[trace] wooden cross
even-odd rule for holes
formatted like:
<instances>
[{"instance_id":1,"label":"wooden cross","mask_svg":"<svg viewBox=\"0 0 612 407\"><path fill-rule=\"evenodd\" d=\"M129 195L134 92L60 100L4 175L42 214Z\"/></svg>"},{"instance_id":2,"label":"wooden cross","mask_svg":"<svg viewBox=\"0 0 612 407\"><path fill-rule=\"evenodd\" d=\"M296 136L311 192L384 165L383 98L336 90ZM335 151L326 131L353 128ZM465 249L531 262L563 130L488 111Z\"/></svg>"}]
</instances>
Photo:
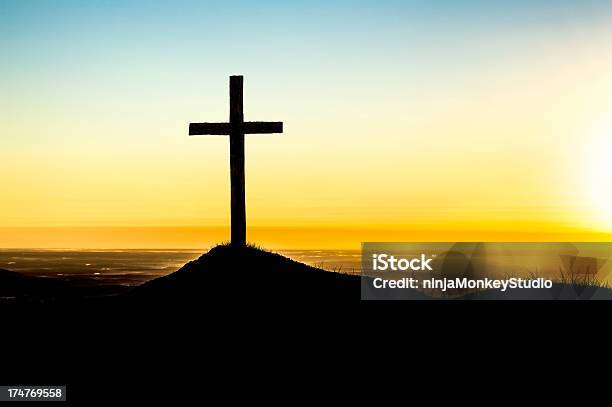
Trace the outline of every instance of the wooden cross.
<instances>
[{"instance_id":1,"label":"wooden cross","mask_svg":"<svg viewBox=\"0 0 612 407\"><path fill-rule=\"evenodd\" d=\"M244 122L243 107L243 76L230 76L230 114L229 123L189 123L189 135L229 135L230 147L231 208L231 246L244 247L246 244L246 223L244 153L244 134L260 134L283 133L283 122Z\"/></svg>"}]
</instances>

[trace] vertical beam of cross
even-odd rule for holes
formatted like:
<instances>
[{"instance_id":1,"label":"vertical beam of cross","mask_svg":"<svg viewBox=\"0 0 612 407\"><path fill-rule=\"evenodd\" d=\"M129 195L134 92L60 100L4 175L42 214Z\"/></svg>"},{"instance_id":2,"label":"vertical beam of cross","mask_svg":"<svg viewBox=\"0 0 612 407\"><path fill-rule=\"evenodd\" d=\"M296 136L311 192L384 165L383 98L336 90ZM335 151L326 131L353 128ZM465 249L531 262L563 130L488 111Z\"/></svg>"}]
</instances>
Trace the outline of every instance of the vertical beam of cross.
<instances>
[{"instance_id":1,"label":"vertical beam of cross","mask_svg":"<svg viewBox=\"0 0 612 407\"><path fill-rule=\"evenodd\" d=\"M189 123L189 135L230 135L230 168L231 190L231 245L237 247L244 247L246 243L246 216L245 193L245 151L244 138L245 134L266 134L283 132L283 122L244 122L243 105L243 76L230 76L230 123Z\"/></svg>"},{"instance_id":2,"label":"vertical beam of cross","mask_svg":"<svg viewBox=\"0 0 612 407\"><path fill-rule=\"evenodd\" d=\"M245 200L244 141L243 122L244 124L243 105L243 76L230 76L230 159L231 205L231 241L233 245L242 246L246 246L246 205Z\"/></svg>"}]
</instances>

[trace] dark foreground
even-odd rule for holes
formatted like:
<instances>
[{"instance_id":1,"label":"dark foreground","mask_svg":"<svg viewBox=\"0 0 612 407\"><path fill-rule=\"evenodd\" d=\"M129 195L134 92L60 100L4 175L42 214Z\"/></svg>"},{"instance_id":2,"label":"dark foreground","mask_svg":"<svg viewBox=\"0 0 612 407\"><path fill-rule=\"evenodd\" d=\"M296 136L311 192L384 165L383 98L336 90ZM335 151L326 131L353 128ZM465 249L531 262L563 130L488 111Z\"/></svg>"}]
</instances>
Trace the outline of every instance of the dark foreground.
<instances>
[{"instance_id":1,"label":"dark foreground","mask_svg":"<svg viewBox=\"0 0 612 407\"><path fill-rule=\"evenodd\" d=\"M146 405L148 400L169 405L191 405L185 400L207 400L214 391L225 391L211 377L232 387L221 396L228 398L239 392L250 398L268 388L272 394L286 383L303 383L293 374L294 370L319 371L317 379L336 387L340 376L332 366L345 366L362 375L364 361L373 361L378 368L390 355L406 354L405 348L414 344L404 333L410 332L423 344L434 338L445 341L437 349L470 337L466 334L482 326L488 331L497 323L506 335L512 334L511 323L536 321L539 326L564 326L566 333L602 325L585 323L585 319L595 315L582 309L578 324L571 323L567 308L562 312L550 309L536 312L533 303L522 309L515 304L505 309L502 301L470 311L475 302L405 302L401 303L360 302L360 277L325 271L299 263L282 256L251 248L237 250L220 245L171 274L126 291L122 287L83 288L55 279L33 278L6 271L0 272L0 297L4 297L0 313L3 317L2 370L6 377L3 383L67 385L68 405ZM242 383L237 387L233 378L245 378L248 383L261 378L266 384L249 391ZM476 339L480 352L490 343L495 346L491 353L498 352L499 341ZM427 299L422 293L413 291L413 298ZM370 337L386 341L379 348ZM269 372L277 374L271 387ZM390 343L398 345L399 353L390 347ZM449 361L436 361L437 367ZM310 392L313 381L307 380Z\"/></svg>"}]
</instances>

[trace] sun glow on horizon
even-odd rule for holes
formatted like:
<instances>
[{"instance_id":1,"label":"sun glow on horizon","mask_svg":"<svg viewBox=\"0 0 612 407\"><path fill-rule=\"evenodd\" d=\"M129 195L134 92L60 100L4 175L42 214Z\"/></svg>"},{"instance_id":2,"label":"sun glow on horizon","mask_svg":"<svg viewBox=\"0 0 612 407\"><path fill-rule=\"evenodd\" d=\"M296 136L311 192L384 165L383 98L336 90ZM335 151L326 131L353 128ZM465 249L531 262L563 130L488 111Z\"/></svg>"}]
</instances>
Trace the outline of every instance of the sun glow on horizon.
<instances>
[{"instance_id":1,"label":"sun glow on horizon","mask_svg":"<svg viewBox=\"0 0 612 407\"><path fill-rule=\"evenodd\" d=\"M596 132L590 142L590 156L587 166L588 170L585 182L594 212L595 223L598 229L605 231L612 232L612 124Z\"/></svg>"}]
</instances>

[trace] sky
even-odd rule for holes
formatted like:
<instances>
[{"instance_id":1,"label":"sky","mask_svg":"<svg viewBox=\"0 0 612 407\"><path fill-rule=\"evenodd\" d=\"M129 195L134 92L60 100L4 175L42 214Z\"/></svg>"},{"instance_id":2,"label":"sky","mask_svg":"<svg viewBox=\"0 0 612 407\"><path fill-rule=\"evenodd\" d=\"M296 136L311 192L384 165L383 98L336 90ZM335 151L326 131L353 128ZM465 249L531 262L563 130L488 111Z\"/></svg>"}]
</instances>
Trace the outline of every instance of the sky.
<instances>
[{"instance_id":1,"label":"sky","mask_svg":"<svg viewBox=\"0 0 612 407\"><path fill-rule=\"evenodd\" d=\"M202 247L229 238L229 161L227 136L187 137L189 122L228 120L228 75L243 74L245 120L285 122L283 135L248 135L246 143L247 238L273 248L358 248L361 241L543 240L548 241L610 240L612 236L612 112L612 3L603 1L426 1L202 1L0 1L0 247Z\"/></svg>"}]
</instances>

